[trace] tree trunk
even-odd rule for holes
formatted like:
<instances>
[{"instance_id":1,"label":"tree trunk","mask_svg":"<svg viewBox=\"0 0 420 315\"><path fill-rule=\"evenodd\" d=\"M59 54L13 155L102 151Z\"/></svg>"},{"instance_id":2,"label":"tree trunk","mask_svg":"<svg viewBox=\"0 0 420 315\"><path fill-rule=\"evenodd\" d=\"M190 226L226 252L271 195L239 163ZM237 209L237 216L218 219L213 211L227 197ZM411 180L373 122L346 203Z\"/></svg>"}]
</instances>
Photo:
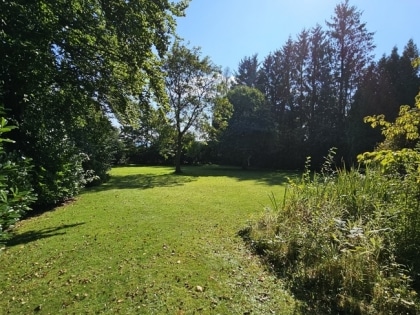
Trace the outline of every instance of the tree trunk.
<instances>
[{"instance_id":1,"label":"tree trunk","mask_svg":"<svg viewBox=\"0 0 420 315\"><path fill-rule=\"evenodd\" d=\"M178 135L177 140L176 150L175 161L175 173L179 174L182 173L181 167L181 163L182 145L182 135Z\"/></svg>"},{"instance_id":2,"label":"tree trunk","mask_svg":"<svg viewBox=\"0 0 420 315\"><path fill-rule=\"evenodd\" d=\"M247 170L250 166L250 161L252 156L249 154L247 154L243 156L242 161L242 168L243 170Z\"/></svg>"}]
</instances>

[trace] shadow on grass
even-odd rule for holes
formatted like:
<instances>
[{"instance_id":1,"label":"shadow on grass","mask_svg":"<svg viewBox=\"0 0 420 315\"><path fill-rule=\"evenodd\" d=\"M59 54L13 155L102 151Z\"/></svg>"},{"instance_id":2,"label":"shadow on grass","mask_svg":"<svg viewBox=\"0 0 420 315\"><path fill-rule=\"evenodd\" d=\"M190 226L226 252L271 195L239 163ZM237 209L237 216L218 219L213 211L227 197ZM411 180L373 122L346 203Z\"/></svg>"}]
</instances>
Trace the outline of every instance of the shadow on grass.
<instances>
[{"instance_id":1,"label":"shadow on grass","mask_svg":"<svg viewBox=\"0 0 420 315\"><path fill-rule=\"evenodd\" d=\"M171 173L167 174L143 174L117 175L113 175L109 181L99 186L91 187L86 189L87 192L94 192L103 191L111 189L148 189L158 187L167 187L183 185L194 180L192 177L184 176L184 174L178 175L180 174Z\"/></svg>"},{"instance_id":2,"label":"shadow on grass","mask_svg":"<svg viewBox=\"0 0 420 315\"><path fill-rule=\"evenodd\" d=\"M299 175L297 171L280 171L264 169L252 169L244 170L240 167L211 165L204 166L188 166L183 168L184 173L182 175L188 176L199 177L228 177L233 178L239 181L243 181L250 180L254 181L258 183L263 183L269 185L282 185L288 182L289 178L295 178Z\"/></svg>"},{"instance_id":3,"label":"shadow on grass","mask_svg":"<svg viewBox=\"0 0 420 315\"><path fill-rule=\"evenodd\" d=\"M27 244L34 241L55 236L62 235L66 234L66 230L83 224L85 223L76 223L74 224L67 224L52 228L47 228L40 230L34 230L25 232L21 234L14 235L11 239L7 241L6 246L10 247Z\"/></svg>"},{"instance_id":4,"label":"shadow on grass","mask_svg":"<svg viewBox=\"0 0 420 315\"><path fill-rule=\"evenodd\" d=\"M204 166L183 166L180 174L172 172L161 174L145 173L141 173L142 166L137 166L140 172L126 175L113 175L108 182L101 185L87 188L85 192L95 192L104 191L112 189L148 189L158 187L166 187L179 186L196 180L200 177L226 177L233 178L239 181L251 180L260 183L271 185L282 185L288 182L289 178L295 178L298 173L291 171L279 171L255 169L244 170L238 167L210 165ZM134 166L128 166L126 167L134 168ZM156 167L157 171L161 167Z\"/></svg>"}]
</instances>

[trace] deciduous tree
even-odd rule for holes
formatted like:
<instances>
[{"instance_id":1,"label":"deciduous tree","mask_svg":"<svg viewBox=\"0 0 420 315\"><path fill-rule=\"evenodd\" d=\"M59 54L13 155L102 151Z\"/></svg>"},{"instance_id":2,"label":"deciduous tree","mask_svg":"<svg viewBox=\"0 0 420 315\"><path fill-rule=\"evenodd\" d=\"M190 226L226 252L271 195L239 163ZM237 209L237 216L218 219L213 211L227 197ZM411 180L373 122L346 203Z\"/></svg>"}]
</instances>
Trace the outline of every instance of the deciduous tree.
<instances>
[{"instance_id":1,"label":"deciduous tree","mask_svg":"<svg viewBox=\"0 0 420 315\"><path fill-rule=\"evenodd\" d=\"M263 94L257 89L245 86L237 86L228 93L228 98L233 107L233 113L228 122L228 126L221 138L221 147L225 160L236 163L240 163L246 170L251 164L251 159L253 165L263 166L268 164L267 162L274 152L275 140L275 131L273 121L270 115L270 109Z\"/></svg>"},{"instance_id":2,"label":"deciduous tree","mask_svg":"<svg viewBox=\"0 0 420 315\"><path fill-rule=\"evenodd\" d=\"M221 80L220 69L214 65L208 57L201 58L201 52L199 48L194 48L190 49L176 40L168 54L163 68L165 73L166 90L169 101L167 111L167 115L168 121L175 131L176 135L175 144L175 169L177 173L181 173L181 157L184 137L188 132L192 130L196 133L200 132L205 124L211 119L212 108L218 92L218 86Z\"/></svg>"},{"instance_id":3,"label":"deciduous tree","mask_svg":"<svg viewBox=\"0 0 420 315\"><path fill-rule=\"evenodd\" d=\"M146 1L142 0L124 1L77 0L73 1L55 0L13 0L0 2L0 60L0 99L13 123L19 127L10 133L10 138L16 141L15 148L27 156L33 157L35 165L34 183L45 188L38 191L51 191L51 200L59 201L72 196L83 183L84 175L79 173L82 155L97 160L92 151L87 152L86 147L108 144L95 142L105 140L100 137L80 137L80 131L87 132L91 128L111 131L110 122L105 123L106 115L111 111L122 123L130 123L136 120L136 108L143 95L153 95L161 100L165 98L161 61L175 32L175 16L182 16L188 0L171 3L167 0ZM83 128L86 123L90 124L89 128ZM82 163L86 167L92 164Z\"/></svg>"}]
</instances>

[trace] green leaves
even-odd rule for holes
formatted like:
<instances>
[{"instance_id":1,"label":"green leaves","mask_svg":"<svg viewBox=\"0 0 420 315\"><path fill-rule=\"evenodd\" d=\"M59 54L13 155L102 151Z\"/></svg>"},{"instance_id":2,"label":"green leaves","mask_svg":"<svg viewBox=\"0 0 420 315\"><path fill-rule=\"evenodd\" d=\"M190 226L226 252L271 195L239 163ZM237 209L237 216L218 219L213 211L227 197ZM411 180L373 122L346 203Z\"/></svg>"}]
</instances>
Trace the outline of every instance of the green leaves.
<instances>
[{"instance_id":1,"label":"green leaves","mask_svg":"<svg viewBox=\"0 0 420 315\"><path fill-rule=\"evenodd\" d=\"M7 125L7 121L4 117L0 117L0 135L7 132L11 131L11 130L16 128L16 126L11 126ZM4 138L0 138L0 142L9 142L13 143L14 141L10 139ZM2 149L2 148L0 149L1 151Z\"/></svg>"},{"instance_id":2,"label":"green leaves","mask_svg":"<svg viewBox=\"0 0 420 315\"><path fill-rule=\"evenodd\" d=\"M184 137L190 130L194 129L194 133L198 134L208 122L209 116L212 110L216 98L220 81L220 70L212 63L208 57L201 58L201 53L199 48L189 48L176 41L173 45L170 52L167 56L163 68L166 76L165 81L169 104L166 114L169 124L176 131L175 140L175 151L176 171L180 172L181 155L183 146Z\"/></svg>"},{"instance_id":3,"label":"green leaves","mask_svg":"<svg viewBox=\"0 0 420 315\"><path fill-rule=\"evenodd\" d=\"M269 111L269 106L265 99L263 94L258 89L245 86L238 86L231 89L227 95L227 101L232 105L232 114L230 118L226 120L227 126L222 134L220 143L222 152L226 158L231 159L231 162L242 164L246 169L249 165L250 159L253 158L255 164L262 163L258 166L263 166L261 157L268 156L274 145L274 124ZM230 111L230 108L225 108Z\"/></svg>"},{"instance_id":4,"label":"green leaves","mask_svg":"<svg viewBox=\"0 0 420 315\"><path fill-rule=\"evenodd\" d=\"M93 179L92 172L102 180L106 180L106 173L112 162L117 140L117 135L108 118L109 112L124 123L131 123L138 120L139 107L157 100L164 101L166 96L162 71L162 59L168 48L170 39L175 35L175 16L182 15L189 1L172 3L167 0L146 1L142 0L125 1L117 0L102 1L92 0L45 0L35 1L0 1L1 22L0 41L0 100L6 107L8 118L20 127L9 135L16 142L15 149L34 159L36 171L33 180L42 204L61 202L76 195L86 182Z\"/></svg>"},{"instance_id":5,"label":"green leaves","mask_svg":"<svg viewBox=\"0 0 420 315\"><path fill-rule=\"evenodd\" d=\"M312 308L307 312L320 314L329 313L352 313L369 314L385 312L390 314L415 313L416 295L411 286L410 271L399 263L403 261L410 265L417 262L418 226L418 189L413 189L398 179L386 176L373 167L367 167L362 174L356 169L338 171L334 176L325 172L314 174L310 177L306 175L299 182L293 182L287 192L283 207L273 207L248 228L251 245L267 259L296 295L300 296ZM411 259L407 260L407 253Z\"/></svg>"},{"instance_id":6,"label":"green leaves","mask_svg":"<svg viewBox=\"0 0 420 315\"><path fill-rule=\"evenodd\" d=\"M398 175L404 173L410 174L414 177L416 182L419 182L420 175L420 153L418 150L418 145L420 138L419 130L420 126L420 97L416 96L416 107L413 108L407 105L401 105L398 117L394 122L387 122L384 115L378 115L365 117L364 121L370 123L372 127L380 126L382 133L386 139L379 145L378 149L372 152L368 152L358 155L358 159L359 163L370 164L375 164L380 166L382 172L393 175Z\"/></svg>"},{"instance_id":7,"label":"green leaves","mask_svg":"<svg viewBox=\"0 0 420 315\"><path fill-rule=\"evenodd\" d=\"M7 121L4 117L0 117L0 246L10 237L10 231L14 225L27 211L31 210L30 206L37 200L29 181L29 172L33 166L29 165L31 161L16 154L6 153L3 147L3 142L12 142L11 140L3 138L3 134L10 131L16 127L7 125Z\"/></svg>"}]
</instances>

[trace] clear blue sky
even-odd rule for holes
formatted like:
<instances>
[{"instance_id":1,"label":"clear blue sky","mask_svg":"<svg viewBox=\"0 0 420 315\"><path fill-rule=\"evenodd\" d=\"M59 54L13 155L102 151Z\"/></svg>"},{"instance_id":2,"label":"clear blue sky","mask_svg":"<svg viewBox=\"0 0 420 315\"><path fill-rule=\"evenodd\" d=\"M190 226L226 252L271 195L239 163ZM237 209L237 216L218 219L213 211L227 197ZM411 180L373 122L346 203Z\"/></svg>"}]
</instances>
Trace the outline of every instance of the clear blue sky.
<instances>
[{"instance_id":1,"label":"clear blue sky","mask_svg":"<svg viewBox=\"0 0 420 315\"><path fill-rule=\"evenodd\" d=\"M325 20L329 21L334 14L334 7L343 1L337 0L192 0L184 18L179 18L177 32L191 46L200 46L203 54L209 56L216 65L236 71L241 58L258 53L260 62L271 52L282 47L290 35L293 39L304 28L310 29L318 23L325 28ZM375 32L374 41L377 47L374 52L377 60L384 54L389 55L393 47L397 46L400 53L411 37L420 49L420 0L350 0L349 3L363 12L362 22L366 22L368 31Z\"/></svg>"}]
</instances>

